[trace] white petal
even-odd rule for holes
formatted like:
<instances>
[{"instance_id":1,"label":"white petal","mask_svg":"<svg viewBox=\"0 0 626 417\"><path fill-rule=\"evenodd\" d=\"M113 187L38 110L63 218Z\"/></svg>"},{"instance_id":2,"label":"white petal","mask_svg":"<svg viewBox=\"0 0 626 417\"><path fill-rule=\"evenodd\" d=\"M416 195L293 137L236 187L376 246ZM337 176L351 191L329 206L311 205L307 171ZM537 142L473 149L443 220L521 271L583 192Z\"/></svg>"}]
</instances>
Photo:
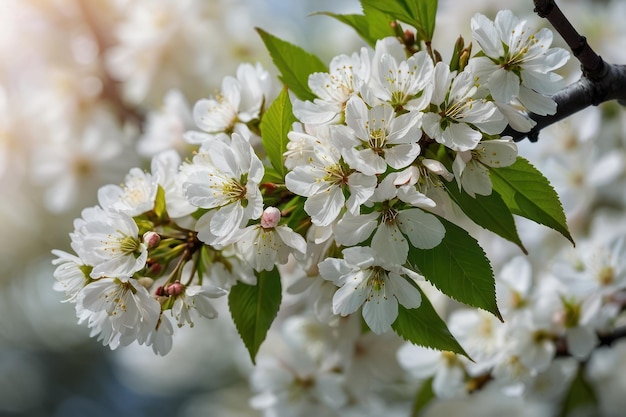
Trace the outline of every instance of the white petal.
<instances>
[{"instance_id":1,"label":"white petal","mask_svg":"<svg viewBox=\"0 0 626 417\"><path fill-rule=\"evenodd\" d=\"M372 297L364 303L362 315L365 321L373 332L379 335L388 331L391 329L391 325L396 319L398 315L398 304L396 298L391 296L387 296L375 290L372 290Z\"/></svg>"},{"instance_id":2,"label":"white petal","mask_svg":"<svg viewBox=\"0 0 626 417\"><path fill-rule=\"evenodd\" d=\"M415 143L411 144L401 144L385 150L385 160L389 165L395 169L401 169L406 167L411 164L420 153L420 146Z\"/></svg>"},{"instance_id":3,"label":"white petal","mask_svg":"<svg viewBox=\"0 0 626 417\"><path fill-rule=\"evenodd\" d=\"M355 216L348 212L346 212L342 219L341 218L335 227L335 241L341 245L348 246L355 245L367 239L377 226L378 213L374 212L368 214Z\"/></svg>"},{"instance_id":4,"label":"white petal","mask_svg":"<svg viewBox=\"0 0 626 417\"><path fill-rule=\"evenodd\" d=\"M306 240L300 235L287 226L279 226L275 229L278 234L284 243L288 246L294 249L302 254L305 254L307 247Z\"/></svg>"},{"instance_id":5,"label":"white petal","mask_svg":"<svg viewBox=\"0 0 626 417\"><path fill-rule=\"evenodd\" d=\"M594 348L598 345L599 341L597 334L593 329L587 326L577 326L566 330L566 338L568 350L574 357L580 360L586 359L590 355Z\"/></svg>"},{"instance_id":6,"label":"white petal","mask_svg":"<svg viewBox=\"0 0 626 417\"><path fill-rule=\"evenodd\" d=\"M389 225L383 222L376 231L372 239L371 246L376 252L378 258L385 259L386 262L397 265L402 265L406 262L409 250L408 243L396 225Z\"/></svg>"},{"instance_id":7,"label":"white petal","mask_svg":"<svg viewBox=\"0 0 626 417\"><path fill-rule=\"evenodd\" d=\"M528 110L539 115L550 115L556 113L557 105L552 98L548 97L522 86L520 89L518 99Z\"/></svg>"},{"instance_id":8,"label":"white petal","mask_svg":"<svg viewBox=\"0 0 626 417\"><path fill-rule=\"evenodd\" d=\"M518 95L520 82L519 77L514 73L501 68L492 73L488 80L489 84L489 89L494 99L499 102L508 103L515 97Z\"/></svg>"},{"instance_id":9,"label":"white petal","mask_svg":"<svg viewBox=\"0 0 626 417\"><path fill-rule=\"evenodd\" d=\"M411 309L418 308L421 304L422 299L420 292L403 277L392 272L388 272L388 276L389 278L387 282L388 288L388 294L390 293L395 296L399 303L406 308Z\"/></svg>"},{"instance_id":10,"label":"white petal","mask_svg":"<svg viewBox=\"0 0 626 417\"><path fill-rule=\"evenodd\" d=\"M481 14L476 14L471 20L471 28L473 36L487 56L494 57L499 57L504 55L504 51L502 45L499 35L493 22L485 16Z\"/></svg>"},{"instance_id":11,"label":"white petal","mask_svg":"<svg viewBox=\"0 0 626 417\"><path fill-rule=\"evenodd\" d=\"M344 285L336 291L333 297L333 310L334 314L338 314L344 316L354 313L365 301L370 291L370 287L363 282L367 277L366 272L362 271L355 271L346 281Z\"/></svg>"},{"instance_id":12,"label":"white petal","mask_svg":"<svg viewBox=\"0 0 626 417\"><path fill-rule=\"evenodd\" d=\"M310 196L306 201L304 207L306 213L310 215L313 223L319 226L326 226L332 223L338 216L345 203L345 198L340 187L336 186L333 186L326 191Z\"/></svg>"},{"instance_id":13,"label":"white petal","mask_svg":"<svg viewBox=\"0 0 626 417\"><path fill-rule=\"evenodd\" d=\"M398 215L396 219L402 232L406 235L414 246L421 249L430 249L440 244L445 234L445 229L442 223L433 215L416 208L402 211Z\"/></svg>"}]
</instances>

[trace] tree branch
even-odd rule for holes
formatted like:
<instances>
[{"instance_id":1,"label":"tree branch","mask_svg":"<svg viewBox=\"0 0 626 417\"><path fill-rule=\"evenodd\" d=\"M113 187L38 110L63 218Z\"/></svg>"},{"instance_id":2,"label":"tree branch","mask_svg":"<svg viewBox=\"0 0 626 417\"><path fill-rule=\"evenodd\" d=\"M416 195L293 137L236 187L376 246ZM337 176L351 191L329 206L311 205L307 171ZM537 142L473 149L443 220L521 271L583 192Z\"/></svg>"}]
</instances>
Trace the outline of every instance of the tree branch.
<instances>
[{"instance_id":1,"label":"tree branch","mask_svg":"<svg viewBox=\"0 0 626 417\"><path fill-rule=\"evenodd\" d=\"M519 132L508 126L502 134L513 137L514 141L519 141L526 137L533 142L537 141L540 130L577 112L589 106L596 106L606 101L617 100L622 104L626 103L626 65L608 64L598 55L592 49L587 42L586 38L578 33L553 0L534 0L535 7L534 11L541 17L546 18L565 41L581 64L581 68L583 73L580 79L552 96L557 105L557 110L554 115L542 116L530 112L529 117L536 122L536 126L526 133Z\"/></svg>"}]
</instances>

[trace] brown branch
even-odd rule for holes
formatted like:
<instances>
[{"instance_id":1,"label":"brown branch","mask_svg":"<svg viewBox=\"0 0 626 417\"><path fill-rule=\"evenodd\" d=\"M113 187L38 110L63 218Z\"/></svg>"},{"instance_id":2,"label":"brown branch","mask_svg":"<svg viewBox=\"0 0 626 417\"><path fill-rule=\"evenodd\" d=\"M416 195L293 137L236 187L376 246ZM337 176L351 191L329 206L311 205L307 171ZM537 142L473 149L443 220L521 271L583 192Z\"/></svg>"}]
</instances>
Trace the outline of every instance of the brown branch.
<instances>
[{"instance_id":1,"label":"brown branch","mask_svg":"<svg viewBox=\"0 0 626 417\"><path fill-rule=\"evenodd\" d=\"M626 65L607 64L589 45L585 37L579 34L559 8L554 0L534 0L535 12L541 17L546 18L565 41L581 64L582 74L580 79L552 96L557 105L557 110L554 115L542 116L530 112L529 117L536 122L536 126L527 133L519 132L508 126L502 134L513 137L516 142L526 137L533 142L537 141L540 130L573 114L590 106L596 106L606 101L617 100L622 104L626 103Z\"/></svg>"}]
</instances>

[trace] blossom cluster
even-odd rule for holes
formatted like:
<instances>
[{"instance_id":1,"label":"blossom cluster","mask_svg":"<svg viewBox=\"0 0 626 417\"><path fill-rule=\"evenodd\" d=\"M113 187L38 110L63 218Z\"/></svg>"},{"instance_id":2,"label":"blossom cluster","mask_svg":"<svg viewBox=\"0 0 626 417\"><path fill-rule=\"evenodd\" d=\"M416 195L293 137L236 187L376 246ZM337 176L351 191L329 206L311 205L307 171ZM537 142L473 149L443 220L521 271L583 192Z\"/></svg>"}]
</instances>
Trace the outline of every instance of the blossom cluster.
<instances>
[{"instance_id":1,"label":"blossom cluster","mask_svg":"<svg viewBox=\"0 0 626 417\"><path fill-rule=\"evenodd\" d=\"M439 218L454 209L444 187L451 182L470 196L492 194L488 167L505 167L516 161L517 147L510 139L499 135L506 126L522 119L530 125L524 111L549 113L555 109L547 104L557 76L551 71L566 62L567 52L551 47L549 31L533 32L506 10L492 22L477 14L472 22L475 38L484 50L455 71L423 50L407 57L403 43L392 37L380 40L372 52L363 47L359 53L334 57L327 73L311 73L308 86L317 97L312 101L294 100L293 113L299 121L289 135L283 162L288 171L282 184L266 180L259 125L271 97L271 77L260 65L241 64L235 77L225 78L219 95L196 102L192 115L199 131L188 131L183 138L198 148L191 159L181 162L174 151L164 151L153 158L151 174L132 168L122 186L106 185L98 191L99 206L84 210L71 236L74 255L56 251L59 267L55 275L68 300L76 302L77 314L104 343L114 347L134 341L151 344L157 353L166 353L171 345L172 328L166 310L180 325L193 324L189 313L195 311L208 318L215 315L207 299L224 295L237 279L254 284L255 274L288 263L290 255L306 269L307 283L328 281L338 288L327 302L334 315L348 316L361 310L366 323L375 334L387 333L398 316L398 303L409 310L421 306L418 283L424 279L408 259L410 248L432 249L441 243L446 231ZM294 205L301 204L306 217L293 216Z\"/></svg>"},{"instance_id":2,"label":"blossom cluster","mask_svg":"<svg viewBox=\"0 0 626 417\"><path fill-rule=\"evenodd\" d=\"M550 370L558 352L585 360L599 343L597 333L609 327L619 312L618 291L623 290L622 241L615 243L605 264L589 278L589 265L559 265L553 274L567 283L544 289L534 288L529 268L520 257L511 262L497 279L500 312L506 323L483 311L459 309L450 316L448 327L474 361L450 352L428 350L402 341L390 332L402 311L418 309L436 294L412 259L411 252L436 248L445 240L447 221L464 224L450 188L474 198L492 195L491 170L510 166L517 161L518 146L502 133L507 125L524 132L534 125L528 114L552 115L557 107L549 96L559 88L560 76L552 72L565 64L569 53L551 46L553 36L548 29L534 30L505 10L492 21L478 14L472 20L473 37L482 50L472 57L461 55L454 65L445 63L429 50L411 51L396 37L381 38L373 48L333 58L327 72L311 73L307 84L315 99L305 100L292 96L295 122L286 138L281 160L286 175L278 174L266 148L263 126L275 92L269 74L261 65L240 64L234 77L225 77L218 95L199 100L191 110L177 92L168 96L174 109L152 114L140 147L154 151L150 173L133 167L121 185L105 185L98 190L98 205L84 210L70 235L73 254L55 250L55 289L65 293L67 302L75 303L77 318L91 329L91 335L112 348L136 343L150 346L160 356L172 350L175 327L193 326L199 317L216 318L216 298L235 296L234 286L254 286L269 273L278 270L289 295L304 297L315 314L285 320L282 332L287 344L272 354L261 350L251 382L256 393L251 405L274 415L305 415L313 409L324 415L359 412L354 400L363 398L370 374L388 382L398 380L403 370L421 380L432 377L433 391L440 398L463 397L492 379L512 390L518 384L528 389ZM172 117L187 129L183 143L171 143L160 128ZM298 332L315 327L316 341ZM385 344L385 365L379 356L378 344ZM385 368L372 370L368 360ZM361 316L371 333L362 329Z\"/></svg>"}]
</instances>

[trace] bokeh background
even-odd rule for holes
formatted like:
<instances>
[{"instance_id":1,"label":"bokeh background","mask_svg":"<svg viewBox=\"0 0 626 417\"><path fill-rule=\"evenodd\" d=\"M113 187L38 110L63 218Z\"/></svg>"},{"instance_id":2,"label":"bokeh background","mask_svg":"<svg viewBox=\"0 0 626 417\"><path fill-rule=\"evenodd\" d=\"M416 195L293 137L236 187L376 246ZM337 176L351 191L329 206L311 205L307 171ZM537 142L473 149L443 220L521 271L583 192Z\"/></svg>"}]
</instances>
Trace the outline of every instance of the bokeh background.
<instances>
[{"instance_id":1,"label":"bokeh background","mask_svg":"<svg viewBox=\"0 0 626 417\"><path fill-rule=\"evenodd\" d=\"M0 416L77 416L258 416L248 405L250 390L248 380L251 365L223 305L221 319L196 323L196 327L178 333L174 349L166 358L155 357L149 348L132 346L113 352L89 338L88 329L77 325L72 305L60 303L62 295L54 292L50 249L68 249L72 222L84 207L95 204L97 187L109 183L120 183L131 166L149 167L149 158L163 146L179 143L181 133L193 127L185 111L198 99L218 92L223 76L232 75L240 62L259 62L275 73L254 27L259 27L315 53L327 62L338 53L352 53L362 44L351 30L328 17L309 15L314 11L359 12L357 0L0 0L0 263ZM521 143L520 154L535 163L548 177L562 197L572 231L581 237L595 230L624 228L624 150L626 121L622 109L614 103L589 110L542 133L539 144ZM561 7L606 60L626 64L625 1L566 1ZM509 2L492 0L461 2L441 0L434 45L447 57L458 34L470 39L469 20L476 11L493 17L499 8L512 7L517 14L542 24L532 13L532 1ZM530 227L519 231L539 263L567 242L548 232L538 234ZM485 246L497 266L511 255L493 237L485 237ZM589 174L605 154L613 154L610 167L590 178ZM581 75L574 59L561 73L571 82ZM162 116L150 130L148 120Z\"/></svg>"}]
</instances>

